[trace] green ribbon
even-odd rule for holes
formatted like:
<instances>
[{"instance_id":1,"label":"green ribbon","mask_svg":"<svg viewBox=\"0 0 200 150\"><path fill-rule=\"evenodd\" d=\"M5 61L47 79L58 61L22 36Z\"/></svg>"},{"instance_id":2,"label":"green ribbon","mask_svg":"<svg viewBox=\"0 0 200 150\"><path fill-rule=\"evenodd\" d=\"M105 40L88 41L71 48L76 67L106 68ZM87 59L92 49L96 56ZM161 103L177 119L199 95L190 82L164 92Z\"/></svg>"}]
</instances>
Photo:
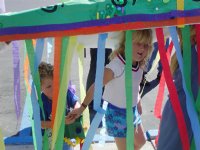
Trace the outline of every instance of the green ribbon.
<instances>
[{"instance_id":1,"label":"green ribbon","mask_svg":"<svg viewBox=\"0 0 200 150\"><path fill-rule=\"evenodd\" d=\"M183 68L184 74L186 81L185 79L186 86L191 97L192 101L193 104L196 109L197 112L198 110L199 109L197 105L198 105L198 101L200 101L199 98L200 100L200 90L198 90L198 94L196 104L195 106L194 96L192 92L192 89L191 84L192 86L191 79L191 71L192 63L191 65L192 59L191 61L192 56L191 51L192 51L191 47L191 43L190 36L187 35L190 35L190 26L185 26L185 27L181 29L182 33L183 41L183 65L184 63ZM194 139L194 137L193 137L190 149L192 150L196 150ZM198 119L200 122L200 115L198 112Z\"/></svg>"},{"instance_id":2,"label":"green ribbon","mask_svg":"<svg viewBox=\"0 0 200 150\"><path fill-rule=\"evenodd\" d=\"M26 46L29 62L31 73L33 79L34 85L35 83L36 91L38 96L38 100L40 107L42 111L43 118L45 118L46 119L44 114L43 103L41 97L41 93L40 88L41 90L40 84L40 80L39 73L38 69L34 70L35 66L34 67L35 62L34 58L35 54L33 45L32 40L25 40ZM43 149L47 150L49 146L48 145L48 138L45 130L45 133L43 137ZM32 124L33 135L34 147L37 147L36 138L37 138L34 133L35 127L33 123Z\"/></svg>"},{"instance_id":3,"label":"green ribbon","mask_svg":"<svg viewBox=\"0 0 200 150\"><path fill-rule=\"evenodd\" d=\"M55 149L62 149L64 136L65 115L66 105L66 91L68 87L69 75L69 74L71 67L71 63L73 55L74 50L76 46L76 38L74 37L70 37L69 42L69 44L65 44L68 42L65 41L69 40L65 38L62 39L62 42L66 42L66 43L62 43L62 54L64 53L65 55L61 58L64 60L61 60L61 66L64 68L61 68L62 75L61 75L62 77L60 81L60 88L58 97L58 101L57 106L55 118L53 130L52 147L53 150L55 146ZM68 45L68 47L69 48L65 49L67 46Z\"/></svg>"},{"instance_id":4,"label":"green ribbon","mask_svg":"<svg viewBox=\"0 0 200 150\"><path fill-rule=\"evenodd\" d=\"M65 118L66 98L64 100L64 96L62 100L64 105L62 106L65 106L64 111L63 115L62 113L60 117L62 116L61 125L58 132L58 137L56 141L55 147L57 148L55 149L62 149L64 140L62 139L64 139L65 123ZM65 59L67 51L67 47L69 42L69 38L67 37L63 37L62 40L61 54L60 75L60 79L62 79L64 71L65 61ZM63 89L63 93L64 91L66 95L66 90ZM61 85L61 82L60 83Z\"/></svg>"},{"instance_id":5,"label":"green ribbon","mask_svg":"<svg viewBox=\"0 0 200 150\"><path fill-rule=\"evenodd\" d=\"M1 150L5 150L5 146L2 134L2 131L0 127L0 148Z\"/></svg>"},{"instance_id":6,"label":"green ribbon","mask_svg":"<svg viewBox=\"0 0 200 150\"><path fill-rule=\"evenodd\" d=\"M126 144L126 150L134 150L134 143L133 145L134 139L134 133L133 118L132 101L132 33L134 32L130 31L126 31L126 35L125 50L125 56L126 60L125 69L125 78L126 96L126 117L127 127Z\"/></svg>"}]
</instances>

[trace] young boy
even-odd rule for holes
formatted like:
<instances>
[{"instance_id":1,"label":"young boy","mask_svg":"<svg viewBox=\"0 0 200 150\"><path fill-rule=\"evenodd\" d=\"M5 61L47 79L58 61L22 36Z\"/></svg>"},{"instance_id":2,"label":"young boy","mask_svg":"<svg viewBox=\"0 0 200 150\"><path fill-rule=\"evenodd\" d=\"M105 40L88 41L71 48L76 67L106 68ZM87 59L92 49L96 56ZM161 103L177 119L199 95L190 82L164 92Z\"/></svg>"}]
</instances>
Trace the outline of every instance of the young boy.
<instances>
[{"instance_id":1,"label":"young boy","mask_svg":"<svg viewBox=\"0 0 200 150\"><path fill-rule=\"evenodd\" d=\"M44 114L45 118L43 118L42 112L40 108L40 112L41 124L42 130L42 134L44 134L44 129L47 129L49 140L50 143L52 141L50 140L52 135L51 130L52 132L51 125L51 120L52 106L53 88L53 66L50 64L43 62L41 62L38 69L39 69L40 80L41 84L41 96L43 104ZM80 106L79 101L78 103L78 98L74 93L74 92L69 89L68 89L66 98L67 102L66 112L67 114L70 110L70 108L79 108ZM63 149L71 149L70 146L69 146L64 143L64 145ZM70 121L66 119L65 122L67 124L73 123L71 122Z\"/></svg>"}]
</instances>

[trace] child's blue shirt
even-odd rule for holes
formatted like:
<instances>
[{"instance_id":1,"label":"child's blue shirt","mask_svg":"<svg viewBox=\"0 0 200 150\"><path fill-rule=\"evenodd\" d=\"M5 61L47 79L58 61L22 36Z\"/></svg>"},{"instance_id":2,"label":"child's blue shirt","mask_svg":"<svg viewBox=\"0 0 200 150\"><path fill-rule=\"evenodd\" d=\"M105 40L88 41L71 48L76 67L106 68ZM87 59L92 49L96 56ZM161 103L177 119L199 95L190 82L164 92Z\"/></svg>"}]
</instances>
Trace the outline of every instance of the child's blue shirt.
<instances>
[{"instance_id":1,"label":"child's blue shirt","mask_svg":"<svg viewBox=\"0 0 200 150\"><path fill-rule=\"evenodd\" d=\"M42 110L40 107L40 117L42 121L47 120L45 121L49 121L51 120L52 106L52 100L51 100L43 93L41 93L42 102L43 102L44 115L45 119L44 119L42 114ZM67 102L66 111L67 114L70 110L70 108L74 108L75 105L78 100L78 98L72 91L68 89L66 98Z\"/></svg>"}]
</instances>

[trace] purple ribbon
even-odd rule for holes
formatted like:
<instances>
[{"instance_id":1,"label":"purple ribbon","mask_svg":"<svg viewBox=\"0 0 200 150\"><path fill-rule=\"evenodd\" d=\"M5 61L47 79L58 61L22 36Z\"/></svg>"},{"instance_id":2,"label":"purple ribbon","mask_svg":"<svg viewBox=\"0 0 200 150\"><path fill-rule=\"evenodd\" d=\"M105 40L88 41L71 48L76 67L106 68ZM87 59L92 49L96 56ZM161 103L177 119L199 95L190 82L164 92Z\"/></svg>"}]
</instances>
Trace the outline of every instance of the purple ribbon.
<instances>
[{"instance_id":1,"label":"purple ribbon","mask_svg":"<svg viewBox=\"0 0 200 150\"><path fill-rule=\"evenodd\" d=\"M12 44L13 59L13 63L14 79L14 97L15 109L17 118L18 120L20 115L21 109L20 94L20 65L19 50L19 46L17 41L13 41Z\"/></svg>"}]
</instances>

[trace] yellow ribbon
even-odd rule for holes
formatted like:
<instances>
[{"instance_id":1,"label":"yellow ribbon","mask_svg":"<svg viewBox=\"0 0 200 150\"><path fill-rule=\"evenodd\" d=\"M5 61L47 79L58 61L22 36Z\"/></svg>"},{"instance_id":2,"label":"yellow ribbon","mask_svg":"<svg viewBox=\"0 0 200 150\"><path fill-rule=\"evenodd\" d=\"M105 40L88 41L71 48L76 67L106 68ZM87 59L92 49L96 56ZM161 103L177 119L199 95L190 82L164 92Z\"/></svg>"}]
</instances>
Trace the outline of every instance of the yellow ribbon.
<instances>
[{"instance_id":1,"label":"yellow ribbon","mask_svg":"<svg viewBox=\"0 0 200 150\"><path fill-rule=\"evenodd\" d=\"M177 0L177 10L184 10L184 0Z\"/></svg>"},{"instance_id":2,"label":"yellow ribbon","mask_svg":"<svg viewBox=\"0 0 200 150\"><path fill-rule=\"evenodd\" d=\"M3 138L1 128L0 131L0 148L1 150L5 150L5 146Z\"/></svg>"},{"instance_id":3,"label":"yellow ribbon","mask_svg":"<svg viewBox=\"0 0 200 150\"><path fill-rule=\"evenodd\" d=\"M61 127L61 123L63 118L62 117L65 112L66 104L65 106L66 102L63 100L66 100L66 92L68 87L69 79L69 75L71 68L71 62L73 57L73 53L77 45L77 38L74 36L73 36L69 38L69 44L68 46L66 55L64 60L65 60L63 68L60 69L63 69L63 73L62 78L60 84L60 88L58 98L57 108L55 118L53 129L52 142L52 144L51 149L53 150L55 146L55 145L58 135L59 128Z\"/></svg>"},{"instance_id":4,"label":"yellow ribbon","mask_svg":"<svg viewBox=\"0 0 200 150\"><path fill-rule=\"evenodd\" d=\"M80 99L82 103L86 95L86 92L84 87L83 78L83 65L84 53L83 55L84 51L84 46L81 44L79 44L77 48L77 52L79 57L78 58L79 75L80 95ZM89 111L87 107L86 109L83 113L83 128L87 130L89 129L90 124L89 115Z\"/></svg>"},{"instance_id":5,"label":"yellow ribbon","mask_svg":"<svg viewBox=\"0 0 200 150\"><path fill-rule=\"evenodd\" d=\"M184 0L177 0L177 10L184 10ZM183 18L178 18L177 22L178 20L177 24L178 22L178 27L184 27L184 25L185 19Z\"/></svg>"}]
</instances>

